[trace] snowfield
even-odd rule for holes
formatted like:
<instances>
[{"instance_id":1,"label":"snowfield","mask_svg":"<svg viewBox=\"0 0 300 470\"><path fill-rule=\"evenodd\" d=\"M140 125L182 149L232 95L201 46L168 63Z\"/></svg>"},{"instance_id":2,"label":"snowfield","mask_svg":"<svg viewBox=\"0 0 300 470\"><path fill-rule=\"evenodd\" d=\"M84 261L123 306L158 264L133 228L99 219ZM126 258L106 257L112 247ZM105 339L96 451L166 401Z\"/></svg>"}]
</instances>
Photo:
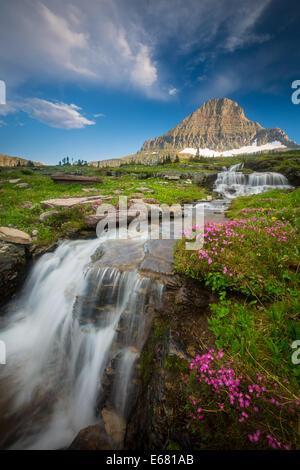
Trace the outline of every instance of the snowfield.
<instances>
[{"instance_id":1,"label":"snowfield","mask_svg":"<svg viewBox=\"0 0 300 470\"><path fill-rule=\"evenodd\" d=\"M287 147L279 141L274 141L257 147L256 141L251 145L242 147L238 149L234 149L226 151L220 152L216 151L206 148L203 149L199 148L199 155L206 157L220 157L218 156L228 157L241 154L249 154L258 152L263 151L267 151L275 149L282 149ZM179 153L183 154L187 154L196 155L198 150L195 148L186 148Z\"/></svg>"}]
</instances>

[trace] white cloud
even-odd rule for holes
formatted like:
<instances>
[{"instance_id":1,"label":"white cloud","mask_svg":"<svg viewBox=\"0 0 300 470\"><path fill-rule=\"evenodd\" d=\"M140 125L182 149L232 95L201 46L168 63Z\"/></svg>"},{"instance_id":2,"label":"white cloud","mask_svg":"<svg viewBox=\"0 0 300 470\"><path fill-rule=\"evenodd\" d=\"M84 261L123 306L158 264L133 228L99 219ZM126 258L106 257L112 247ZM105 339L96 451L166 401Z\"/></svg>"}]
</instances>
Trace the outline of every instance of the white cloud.
<instances>
[{"instance_id":1,"label":"white cloud","mask_svg":"<svg viewBox=\"0 0 300 470\"><path fill-rule=\"evenodd\" d=\"M81 108L74 104L68 104L60 102L52 102L38 98L32 98L26 100L23 102L8 103L7 106L3 106L4 109L0 108L0 114L5 115L22 111L32 118L37 120L51 127L66 129L79 129L90 125L94 125L96 121L92 121L86 118L79 112Z\"/></svg>"},{"instance_id":2,"label":"white cloud","mask_svg":"<svg viewBox=\"0 0 300 470\"><path fill-rule=\"evenodd\" d=\"M151 60L148 46L141 44L138 52L134 60L134 63L131 75L132 81L142 88L149 88L156 82L157 78L157 70L155 66L151 62Z\"/></svg>"},{"instance_id":3,"label":"white cloud","mask_svg":"<svg viewBox=\"0 0 300 470\"><path fill-rule=\"evenodd\" d=\"M151 2L147 0L90 0L84 3L80 0L11 0L7 2L1 2L0 43L5 46L0 49L1 74L11 89L28 82L57 84L66 83L91 83L124 89L135 88L153 97L169 97L171 86L168 82L169 70L168 60L158 60L162 52L169 51L172 47L174 61L180 60L196 50L199 59L210 57L211 50L228 53L251 44L264 42L270 38L268 32L257 33L254 28L271 0L223 0L176 0L170 8L170 0Z\"/></svg>"},{"instance_id":4,"label":"white cloud","mask_svg":"<svg viewBox=\"0 0 300 470\"><path fill-rule=\"evenodd\" d=\"M93 115L95 117L93 118L105 117L105 114L101 113L97 113Z\"/></svg>"},{"instance_id":5,"label":"white cloud","mask_svg":"<svg viewBox=\"0 0 300 470\"><path fill-rule=\"evenodd\" d=\"M177 94L178 93L178 89L174 87L175 88L170 88L168 92L169 94L169 95L173 96Z\"/></svg>"},{"instance_id":6,"label":"white cloud","mask_svg":"<svg viewBox=\"0 0 300 470\"><path fill-rule=\"evenodd\" d=\"M0 50L1 73L10 86L17 86L35 77L40 81L56 81L79 82L86 81L113 86L123 85L137 87L148 92L158 79L158 71L152 59L151 45L145 42L146 38L142 29L135 25L132 18L127 21L123 19L122 9L125 7L114 0L91 0L83 6L81 1L77 0L60 2L31 0L24 1L12 0L1 6L0 33L0 43L9 45Z\"/></svg>"}]
</instances>

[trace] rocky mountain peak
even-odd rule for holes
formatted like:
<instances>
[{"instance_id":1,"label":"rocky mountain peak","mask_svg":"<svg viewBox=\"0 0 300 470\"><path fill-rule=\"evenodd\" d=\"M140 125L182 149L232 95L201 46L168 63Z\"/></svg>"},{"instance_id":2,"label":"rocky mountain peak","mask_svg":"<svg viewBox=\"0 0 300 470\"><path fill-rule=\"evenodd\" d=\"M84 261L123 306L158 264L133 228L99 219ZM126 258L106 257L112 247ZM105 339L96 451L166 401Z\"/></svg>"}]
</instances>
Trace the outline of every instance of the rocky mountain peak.
<instances>
[{"instance_id":1,"label":"rocky mountain peak","mask_svg":"<svg viewBox=\"0 0 300 470\"><path fill-rule=\"evenodd\" d=\"M186 148L193 148L208 149L218 151L224 151L252 145L255 140L265 144L277 140L288 147L294 147L297 145L288 139L285 133L279 129L265 129L259 124L246 118L244 111L238 104L238 103L227 98L216 98L208 101L190 115L185 118L182 122L160 137L146 141L140 151L159 150L182 150Z\"/></svg>"}]
</instances>

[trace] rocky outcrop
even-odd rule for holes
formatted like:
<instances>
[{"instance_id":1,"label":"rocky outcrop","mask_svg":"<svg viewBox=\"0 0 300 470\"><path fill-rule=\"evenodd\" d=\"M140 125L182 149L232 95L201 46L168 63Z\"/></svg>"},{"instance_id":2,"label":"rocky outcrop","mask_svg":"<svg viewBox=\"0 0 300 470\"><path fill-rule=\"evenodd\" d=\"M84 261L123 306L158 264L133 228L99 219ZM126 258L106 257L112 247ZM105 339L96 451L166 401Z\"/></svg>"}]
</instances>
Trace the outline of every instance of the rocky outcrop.
<instances>
[{"instance_id":1,"label":"rocky outcrop","mask_svg":"<svg viewBox=\"0 0 300 470\"><path fill-rule=\"evenodd\" d=\"M70 184L77 183L82 184L99 183L103 183L103 181L101 178L86 176L76 175L70 174L66 174L62 173L64 174L56 174L51 176L51 178L55 183L60 184Z\"/></svg>"},{"instance_id":2,"label":"rocky outcrop","mask_svg":"<svg viewBox=\"0 0 300 470\"><path fill-rule=\"evenodd\" d=\"M0 167L11 167L24 166L28 166L29 162L30 161L22 158L9 156L8 155L0 154ZM43 163L37 162L31 162L33 166L43 166Z\"/></svg>"},{"instance_id":3,"label":"rocky outcrop","mask_svg":"<svg viewBox=\"0 0 300 470\"><path fill-rule=\"evenodd\" d=\"M209 313L209 304L216 300L211 294L197 282L177 276L171 276L167 285L162 305L154 309L152 329L141 355L139 366L139 376L141 383L138 387L137 399L127 425L125 441L125 448L132 450L144 450L149 449L156 450L167 449L169 444L176 445L178 449L196 449L198 436L189 430L190 422L184 409L185 403L184 376L189 368L189 362L194 356L210 349L214 344L214 339L207 327L207 320Z\"/></svg>"},{"instance_id":4,"label":"rocky outcrop","mask_svg":"<svg viewBox=\"0 0 300 470\"><path fill-rule=\"evenodd\" d=\"M32 242L30 235L20 230L8 227L0 227L0 241L8 242L23 245L30 245Z\"/></svg>"},{"instance_id":5,"label":"rocky outcrop","mask_svg":"<svg viewBox=\"0 0 300 470\"><path fill-rule=\"evenodd\" d=\"M7 243L0 243L0 304L2 304L9 300L23 281L25 277L28 258L27 252L24 246Z\"/></svg>"},{"instance_id":6,"label":"rocky outcrop","mask_svg":"<svg viewBox=\"0 0 300 470\"><path fill-rule=\"evenodd\" d=\"M88 427L81 430L72 443L68 449L69 450L111 450L113 447L107 436L104 432L101 426L97 424L97 425L88 426Z\"/></svg>"},{"instance_id":7,"label":"rocky outcrop","mask_svg":"<svg viewBox=\"0 0 300 470\"><path fill-rule=\"evenodd\" d=\"M197 148L207 149L218 151L224 151L239 148L250 145L256 140L258 145L265 144L271 142L278 141L290 148L298 148L297 144L289 139L283 131L277 128L271 129L264 129L259 123L250 121L246 118L243 110L236 102L226 98L220 99L213 99L206 102L197 110L168 132L160 137L146 141L142 147L141 151L148 151L172 149Z\"/></svg>"}]
</instances>

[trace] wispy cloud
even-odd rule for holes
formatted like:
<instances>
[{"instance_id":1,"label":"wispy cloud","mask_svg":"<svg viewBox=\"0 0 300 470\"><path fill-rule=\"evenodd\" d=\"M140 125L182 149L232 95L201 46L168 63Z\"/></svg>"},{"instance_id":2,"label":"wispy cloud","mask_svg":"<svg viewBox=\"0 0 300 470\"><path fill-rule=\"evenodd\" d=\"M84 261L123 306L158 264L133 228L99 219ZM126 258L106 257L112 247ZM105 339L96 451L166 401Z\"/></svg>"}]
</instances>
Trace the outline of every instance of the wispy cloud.
<instances>
[{"instance_id":1,"label":"wispy cloud","mask_svg":"<svg viewBox=\"0 0 300 470\"><path fill-rule=\"evenodd\" d=\"M31 98L21 102L9 103L5 106L0 107L0 114L4 116L22 111L30 117L43 123L51 127L63 129L80 129L95 124L95 121L89 120L80 113L81 108L73 104L68 104L60 102L53 102L38 98Z\"/></svg>"},{"instance_id":2,"label":"wispy cloud","mask_svg":"<svg viewBox=\"0 0 300 470\"><path fill-rule=\"evenodd\" d=\"M267 41L271 38L271 35L267 33L256 33L252 31L263 12L272 0L262 0L261 2L252 4L248 6L241 2L241 3L231 21L228 25L229 33L222 47L228 51L233 52L238 49L247 45L260 44Z\"/></svg>"},{"instance_id":3,"label":"wispy cloud","mask_svg":"<svg viewBox=\"0 0 300 470\"><path fill-rule=\"evenodd\" d=\"M178 93L178 89L174 87L172 88L170 88L168 92L170 96L173 96L177 94Z\"/></svg>"},{"instance_id":4,"label":"wispy cloud","mask_svg":"<svg viewBox=\"0 0 300 470\"><path fill-rule=\"evenodd\" d=\"M124 89L133 88L141 91L152 97L165 98L172 95L168 81L168 61L159 60L161 50L171 50L175 60L186 57L196 51L199 57L212 57L210 50L225 52L229 54L240 48L266 41L270 38L268 31L256 32L255 27L271 0L200 0L177 0L170 4L170 0L151 2L147 0L90 0L83 5L81 0L66 0L62 2L50 0L13 0L1 3L0 34L0 43L6 45L0 50L1 74L11 87L20 85L33 79L42 83L86 82Z\"/></svg>"}]
</instances>

